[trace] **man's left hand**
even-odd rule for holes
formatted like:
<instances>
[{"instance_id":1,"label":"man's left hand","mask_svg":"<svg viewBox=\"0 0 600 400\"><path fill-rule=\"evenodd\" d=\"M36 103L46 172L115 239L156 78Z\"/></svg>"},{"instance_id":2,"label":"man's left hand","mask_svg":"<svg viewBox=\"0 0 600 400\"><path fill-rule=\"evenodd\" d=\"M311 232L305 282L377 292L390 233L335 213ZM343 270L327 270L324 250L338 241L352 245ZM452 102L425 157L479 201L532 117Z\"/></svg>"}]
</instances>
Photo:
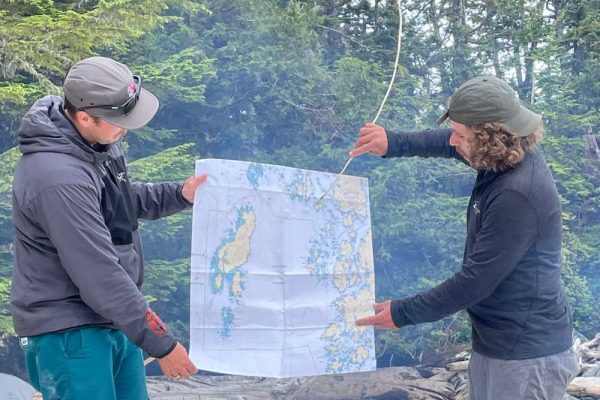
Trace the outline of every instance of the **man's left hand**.
<instances>
[{"instance_id":1,"label":"man's left hand","mask_svg":"<svg viewBox=\"0 0 600 400\"><path fill-rule=\"evenodd\" d=\"M373 306L374 309L377 313L374 315L362 318L359 319L355 322L357 326L361 326L372 325L376 328L381 329L397 329L392 319L391 312L391 301L389 300L382 303L374 303Z\"/></svg>"},{"instance_id":2,"label":"man's left hand","mask_svg":"<svg viewBox=\"0 0 600 400\"><path fill-rule=\"evenodd\" d=\"M184 181L183 186L181 192L182 196L190 203L193 203L195 197L196 189L207 180L208 176L207 174L196 176L191 176Z\"/></svg>"}]
</instances>

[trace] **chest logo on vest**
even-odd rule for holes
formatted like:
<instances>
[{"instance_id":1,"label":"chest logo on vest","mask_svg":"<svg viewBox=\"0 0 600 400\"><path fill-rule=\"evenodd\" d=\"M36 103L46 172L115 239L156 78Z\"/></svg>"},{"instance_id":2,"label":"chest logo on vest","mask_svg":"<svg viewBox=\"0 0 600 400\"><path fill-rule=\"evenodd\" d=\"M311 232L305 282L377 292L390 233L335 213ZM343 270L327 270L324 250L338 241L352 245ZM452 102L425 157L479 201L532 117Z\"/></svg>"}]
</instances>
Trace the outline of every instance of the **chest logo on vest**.
<instances>
[{"instance_id":1,"label":"chest logo on vest","mask_svg":"<svg viewBox=\"0 0 600 400\"><path fill-rule=\"evenodd\" d=\"M125 182L126 180L125 176L125 172L118 172L116 176L117 180L117 181L121 182Z\"/></svg>"}]
</instances>

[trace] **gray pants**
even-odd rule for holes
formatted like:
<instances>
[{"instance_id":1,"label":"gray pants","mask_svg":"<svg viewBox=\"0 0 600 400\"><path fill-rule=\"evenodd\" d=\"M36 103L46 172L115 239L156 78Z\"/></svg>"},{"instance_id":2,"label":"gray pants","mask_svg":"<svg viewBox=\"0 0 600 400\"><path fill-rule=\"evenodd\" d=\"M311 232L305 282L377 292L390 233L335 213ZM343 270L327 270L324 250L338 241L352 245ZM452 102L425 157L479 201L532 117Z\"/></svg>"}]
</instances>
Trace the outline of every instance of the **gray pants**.
<instances>
[{"instance_id":1,"label":"gray pants","mask_svg":"<svg viewBox=\"0 0 600 400\"><path fill-rule=\"evenodd\" d=\"M469 363L468 371L470 388L470 400L562 400L565 394L567 385L577 374L579 370L577 353L570 349L560 353L538 358L519 360L504 360L492 358L473 352Z\"/></svg>"}]
</instances>

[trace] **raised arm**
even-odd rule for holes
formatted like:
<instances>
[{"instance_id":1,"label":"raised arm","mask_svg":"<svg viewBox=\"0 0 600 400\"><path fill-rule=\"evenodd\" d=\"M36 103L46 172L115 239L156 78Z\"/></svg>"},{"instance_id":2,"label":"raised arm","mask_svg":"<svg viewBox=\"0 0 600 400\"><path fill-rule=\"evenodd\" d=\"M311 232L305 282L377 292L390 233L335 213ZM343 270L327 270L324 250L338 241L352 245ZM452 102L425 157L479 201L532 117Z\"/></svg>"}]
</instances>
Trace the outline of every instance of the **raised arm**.
<instances>
[{"instance_id":1,"label":"raised arm","mask_svg":"<svg viewBox=\"0 0 600 400\"><path fill-rule=\"evenodd\" d=\"M458 152L449 143L449 139L452 132L449 128L422 131L418 132L406 132L394 133L388 132L381 126L369 123L360 128L359 138L355 144L355 148L350 152L350 156L355 156L365 153L369 153L385 157L409 157L413 156L454 158L464 161Z\"/></svg>"},{"instance_id":2,"label":"raised arm","mask_svg":"<svg viewBox=\"0 0 600 400\"><path fill-rule=\"evenodd\" d=\"M191 207L194 201L196 188L206 181L207 177L205 174L200 176L190 176L182 184L178 183L161 183L157 184L149 183L132 182L131 187L137 212L137 218L144 219L156 219L167 216Z\"/></svg>"}]
</instances>

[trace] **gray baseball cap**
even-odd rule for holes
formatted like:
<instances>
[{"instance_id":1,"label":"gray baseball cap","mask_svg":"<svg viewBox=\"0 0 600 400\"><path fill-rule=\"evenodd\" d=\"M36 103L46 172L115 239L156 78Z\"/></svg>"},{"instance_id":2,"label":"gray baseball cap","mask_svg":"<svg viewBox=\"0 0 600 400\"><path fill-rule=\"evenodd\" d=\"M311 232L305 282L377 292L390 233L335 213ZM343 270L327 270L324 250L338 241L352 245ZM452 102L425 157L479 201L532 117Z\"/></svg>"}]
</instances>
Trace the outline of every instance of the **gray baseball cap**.
<instances>
[{"instance_id":1,"label":"gray baseball cap","mask_svg":"<svg viewBox=\"0 0 600 400\"><path fill-rule=\"evenodd\" d=\"M98 117L124 129L135 129L145 126L155 115L159 106L159 101L153 94L142 87L142 79L138 76L134 76L127 66L109 58L103 57L91 57L80 61L71 67L65 79L63 86L65 98L75 107L93 116Z\"/></svg>"},{"instance_id":2,"label":"gray baseball cap","mask_svg":"<svg viewBox=\"0 0 600 400\"><path fill-rule=\"evenodd\" d=\"M438 125L442 123L448 118L453 121L470 126L479 125L487 123L501 123L507 125L512 134L523 137L530 135L542 125L542 116L521 105L517 94L505 81L493 76L479 76L462 84L450 98L448 109L437 121Z\"/></svg>"}]
</instances>

